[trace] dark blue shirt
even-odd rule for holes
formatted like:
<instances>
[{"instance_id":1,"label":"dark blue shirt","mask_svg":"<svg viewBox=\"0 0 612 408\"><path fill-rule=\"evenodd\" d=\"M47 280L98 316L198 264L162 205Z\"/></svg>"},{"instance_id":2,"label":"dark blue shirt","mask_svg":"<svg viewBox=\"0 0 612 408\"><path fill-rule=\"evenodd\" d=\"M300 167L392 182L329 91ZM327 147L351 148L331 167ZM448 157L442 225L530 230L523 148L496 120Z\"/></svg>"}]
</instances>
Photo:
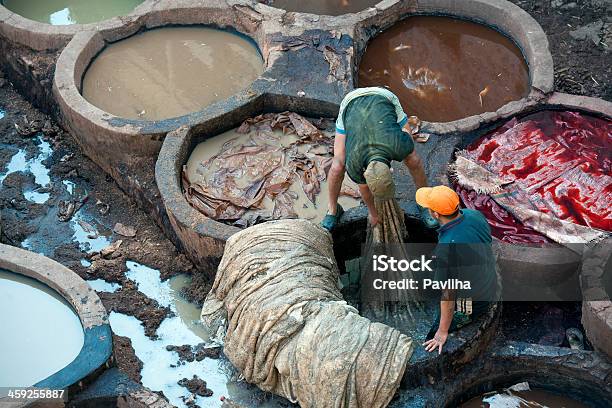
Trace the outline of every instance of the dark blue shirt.
<instances>
[{"instance_id":1,"label":"dark blue shirt","mask_svg":"<svg viewBox=\"0 0 612 408\"><path fill-rule=\"evenodd\" d=\"M492 240L490 227L485 217L479 211L471 209L462 209L458 218L446 224L438 229L439 243L492 243Z\"/></svg>"},{"instance_id":2,"label":"dark blue shirt","mask_svg":"<svg viewBox=\"0 0 612 408\"><path fill-rule=\"evenodd\" d=\"M470 209L462 209L458 218L446 224L438 229L439 241L435 251L436 258L435 267L436 280L443 281L450 279L468 280L471 284L471 290L459 290L458 296L462 298L471 298L475 301L489 301L494 300L497 279L495 258L492 249L492 240L490 227L486 219L479 211Z\"/></svg>"}]
</instances>

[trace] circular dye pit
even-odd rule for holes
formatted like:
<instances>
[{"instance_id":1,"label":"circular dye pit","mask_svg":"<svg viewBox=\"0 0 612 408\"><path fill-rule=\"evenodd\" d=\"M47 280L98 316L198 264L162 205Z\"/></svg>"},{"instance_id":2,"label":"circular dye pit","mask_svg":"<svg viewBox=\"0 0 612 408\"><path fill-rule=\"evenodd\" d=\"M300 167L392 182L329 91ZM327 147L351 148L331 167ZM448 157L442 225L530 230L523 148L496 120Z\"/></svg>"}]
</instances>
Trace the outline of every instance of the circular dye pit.
<instances>
[{"instance_id":1,"label":"circular dye pit","mask_svg":"<svg viewBox=\"0 0 612 408\"><path fill-rule=\"evenodd\" d=\"M288 218L302 218L320 222L325 215L328 207L328 189L325 173L331 164L330 146L310 140L304 140L295 134L284 134L282 130L272 130L264 121L245 132L237 128L199 143L190 155L183 172L183 188L187 190L186 198L194 207L213 219L245 226L266 220ZM357 186L346 177L339 203L346 209L359 205Z\"/></svg>"},{"instance_id":2,"label":"circular dye pit","mask_svg":"<svg viewBox=\"0 0 612 408\"><path fill-rule=\"evenodd\" d=\"M529 92L529 70L520 50L511 40L495 30L480 24L446 17L430 16L408 17L376 37L369 43L359 65L358 82L359 87L378 86L388 86L399 98L405 111L428 122L449 122L485 112L495 111L507 103L525 97Z\"/></svg>"},{"instance_id":3,"label":"circular dye pit","mask_svg":"<svg viewBox=\"0 0 612 408\"><path fill-rule=\"evenodd\" d=\"M246 37L226 31L205 27L165 27L144 32L107 46L92 63L84 75L81 94L91 103L99 108L122 118L152 120L160 120L180 116L200 110L211 104L225 99L249 86L263 71L263 60L256 46Z\"/></svg>"},{"instance_id":4,"label":"circular dye pit","mask_svg":"<svg viewBox=\"0 0 612 408\"><path fill-rule=\"evenodd\" d=\"M64 368L78 356L84 343L83 328L78 316L64 298L51 288L31 278L0 269L0 325L2 332L0 339L0 359L2 366L0 373L0 387L21 387L32 386Z\"/></svg>"},{"instance_id":5,"label":"circular dye pit","mask_svg":"<svg viewBox=\"0 0 612 408\"><path fill-rule=\"evenodd\" d=\"M612 121L574 112L543 111L518 119L513 119L500 128L470 144L464 153L459 153L500 178L506 183L502 192L511 193L513 198L511 202L496 194L479 194L470 187L455 182L455 187L465 206L483 212L492 228L492 234L503 242L534 244L555 242L556 228L546 228L530 226L526 218L522 223L520 207L549 215L557 219L597 230L612 231L612 160L609 153L612 142Z\"/></svg>"},{"instance_id":6,"label":"circular dye pit","mask_svg":"<svg viewBox=\"0 0 612 408\"><path fill-rule=\"evenodd\" d=\"M381 0L311 0L307 1L299 0L260 0L260 2L277 8L292 12L298 12L336 16L351 13L356 13L376 5Z\"/></svg>"},{"instance_id":7,"label":"circular dye pit","mask_svg":"<svg viewBox=\"0 0 612 408\"><path fill-rule=\"evenodd\" d=\"M94 0L2 0L0 3L8 9L26 18L43 23L58 25L84 24L97 22L109 19L116 16L120 16L128 14L137 6L145 0L106 0L102 1Z\"/></svg>"}]
</instances>

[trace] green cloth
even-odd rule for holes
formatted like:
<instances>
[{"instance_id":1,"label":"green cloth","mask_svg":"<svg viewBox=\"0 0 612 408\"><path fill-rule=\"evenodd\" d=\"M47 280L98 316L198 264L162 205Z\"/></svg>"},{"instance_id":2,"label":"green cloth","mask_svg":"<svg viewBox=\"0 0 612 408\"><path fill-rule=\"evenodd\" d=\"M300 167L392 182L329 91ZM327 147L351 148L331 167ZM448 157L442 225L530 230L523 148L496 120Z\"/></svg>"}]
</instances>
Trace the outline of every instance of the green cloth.
<instances>
[{"instance_id":1,"label":"green cloth","mask_svg":"<svg viewBox=\"0 0 612 408\"><path fill-rule=\"evenodd\" d=\"M380 95L366 95L357 98L350 102L345 111L343 121L346 128L346 152L345 165L348 176L358 184L366 184L364 174L368 165L371 161L380 161L390 166L392 160L403 161L408 155L414 151L414 143L412 137L407 133L403 132L398 120L396 109L392 102Z\"/></svg>"},{"instance_id":2,"label":"green cloth","mask_svg":"<svg viewBox=\"0 0 612 408\"><path fill-rule=\"evenodd\" d=\"M497 285L496 262L492 247L492 239L489 225L484 217L479 211L470 209L462 209L457 219L438 228L438 244L435 250L435 259L434 263L435 279L439 281L445 281L449 279L467 280L471 282L471 289L457 290L457 298L470 298L474 301L490 301L495 300Z\"/></svg>"}]
</instances>

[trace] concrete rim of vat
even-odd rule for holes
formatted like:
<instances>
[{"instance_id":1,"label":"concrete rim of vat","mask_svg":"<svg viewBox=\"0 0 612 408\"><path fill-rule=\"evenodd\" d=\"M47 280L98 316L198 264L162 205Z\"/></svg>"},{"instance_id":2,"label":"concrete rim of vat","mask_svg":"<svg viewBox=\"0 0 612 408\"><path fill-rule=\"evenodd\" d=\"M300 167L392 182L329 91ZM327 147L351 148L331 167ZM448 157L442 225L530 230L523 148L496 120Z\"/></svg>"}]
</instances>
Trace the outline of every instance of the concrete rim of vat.
<instances>
[{"instance_id":1,"label":"concrete rim of vat","mask_svg":"<svg viewBox=\"0 0 612 408\"><path fill-rule=\"evenodd\" d=\"M545 346L513 341L497 342L479 358L467 366L454 378L444 383L422 388L415 393L415 400L422 398L430 403L426 406L439 408L454 407L485 392L511 386L519 382L528 381L531 387L555 390L561 394L571 398L576 398L594 406L600 406L612 391L612 386L608 379L612 373L612 365L603 355L596 352L549 346Z\"/></svg>"},{"instance_id":2,"label":"concrete rim of vat","mask_svg":"<svg viewBox=\"0 0 612 408\"><path fill-rule=\"evenodd\" d=\"M587 251L584 256L583 267L581 273L581 288L584 298L589 299L601 299L599 300L585 300L582 304L582 317L581 321L585 329L588 338L594 348L612 358L612 316L612 302L610 299L611 294L607 290L604 280L612 278L605 274L611 274L610 265L612 238L608 237L593 248Z\"/></svg>"},{"instance_id":3,"label":"concrete rim of vat","mask_svg":"<svg viewBox=\"0 0 612 408\"><path fill-rule=\"evenodd\" d=\"M154 0L145 0L128 14L124 16L118 16L103 21L85 24L59 25L53 25L32 20L22 16L8 9L0 1L0 37L4 37L9 41L38 51L49 50L57 50L63 48L71 39L76 34L80 32L93 30L108 31L119 29L134 22L143 11L152 7L157 2Z\"/></svg>"},{"instance_id":4,"label":"concrete rim of vat","mask_svg":"<svg viewBox=\"0 0 612 408\"><path fill-rule=\"evenodd\" d=\"M112 352L112 336L107 313L100 299L94 290L74 272L59 263L41 255L8 245L0 244L0 268L32 278L50 287L58 293L70 304L80 320L84 334L84 343L80 352L74 360L65 367L59 371L33 385L38 388L79 390L83 387L83 383L91 380L104 368L108 367Z\"/></svg>"},{"instance_id":5,"label":"concrete rim of vat","mask_svg":"<svg viewBox=\"0 0 612 408\"><path fill-rule=\"evenodd\" d=\"M378 9L384 9L390 3L389 0L381 0L376 3L359 11L333 16L335 15L329 15L312 13L295 11L289 11L273 5L268 5L264 3L260 3L261 9L268 11L271 13L279 13L284 15L288 15L291 17L283 17L286 18L292 19L298 24L305 22L322 22L323 25L338 26L346 24L347 19L358 21L369 16Z\"/></svg>"},{"instance_id":6,"label":"concrete rim of vat","mask_svg":"<svg viewBox=\"0 0 612 408\"><path fill-rule=\"evenodd\" d=\"M450 334L442 354L426 352L420 344L415 344L415 350L409 362L401 382L401 388L410 389L426 385L433 381L442 381L447 376L453 376L460 372L462 367L474 360L486 350L493 341L497 333L502 312L502 303L493 303L488 312L471 323Z\"/></svg>"},{"instance_id":7,"label":"concrete rim of vat","mask_svg":"<svg viewBox=\"0 0 612 408\"><path fill-rule=\"evenodd\" d=\"M482 126L514 115L532 107L544 100L554 90L554 67L547 37L540 25L526 11L506 0L480 0L462 1L440 0L419 0L417 1L388 1L378 5L384 7L381 12L360 21L355 28L354 40L355 54L353 73L356 82L359 63L369 41L379 33L407 17L419 15L436 15L459 18L482 24L493 28L510 38L521 50L529 70L530 90L527 96L517 101L512 101L501 107L495 112L488 112L445 123L423 122L422 131L441 135L472 131Z\"/></svg>"},{"instance_id":8,"label":"concrete rim of vat","mask_svg":"<svg viewBox=\"0 0 612 408\"><path fill-rule=\"evenodd\" d=\"M162 140L168 132L182 126L192 126L204 121L220 117L227 112L244 109L246 105L261 98L270 81L263 77L270 68L267 64L265 36L261 14L245 12L243 8L238 6L233 7L210 0L206 1L182 1L175 4L158 4L150 10L146 10L140 18L119 30L106 31L86 31L76 34L62 52L57 62L54 79L53 92L59 106L61 120L76 138L86 154L110 174L117 171L116 167L135 158L153 158L160 149ZM156 121L126 119L117 117L98 108L87 101L81 94L82 78L92 60L110 43L124 39L145 30L170 26L193 26L197 25L239 32L254 42L264 61L264 73L247 88L224 100L212 104L198 111L179 117Z\"/></svg>"}]
</instances>

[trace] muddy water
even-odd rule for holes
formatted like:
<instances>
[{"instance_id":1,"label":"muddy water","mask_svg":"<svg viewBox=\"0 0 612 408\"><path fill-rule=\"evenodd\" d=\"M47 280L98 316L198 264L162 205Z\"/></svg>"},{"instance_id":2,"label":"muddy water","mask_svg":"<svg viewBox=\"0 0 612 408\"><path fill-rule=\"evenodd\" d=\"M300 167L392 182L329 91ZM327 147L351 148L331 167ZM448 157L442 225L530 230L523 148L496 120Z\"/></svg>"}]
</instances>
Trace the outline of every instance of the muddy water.
<instances>
[{"instance_id":1,"label":"muddy water","mask_svg":"<svg viewBox=\"0 0 612 408\"><path fill-rule=\"evenodd\" d=\"M241 36L225 31L204 27L170 27L147 31L110 45L94 60L84 76L82 90L83 95L89 102L103 110L123 118L157 120L180 116L199 110L213 103L224 99L248 87L263 71L263 61L259 52L252 42Z\"/></svg>"},{"instance_id":2,"label":"muddy water","mask_svg":"<svg viewBox=\"0 0 612 408\"><path fill-rule=\"evenodd\" d=\"M69 364L80 352L84 340L83 330L78 317L66 301L54 290L33 279L0 269L0 353L0 387L11 386L30 386L46 378Z\"/></svg>"},{"instance_id":3,"label":"muddy water","mask_svg":"<svg viewBox=\"0 0 612 408\"><path fill-rule=\"evenodd\" d=\"M3 0L1 3L10 10L26 18L40 22L55 25L86 24L105 20L114 17L128 14L138 5L144 0L106 0L102 1L96 0Z\"/></svg>"},{"instance_id":4,"label":"muddy water","mask_svg":"<svg viewBox=\"0 0 612 408\"><path fill-rule=\"evenodd\" d=\"M159 270L128 260L126 277L136 283L139 291L158 302L162 306L170 308L174 315L165 318L157 330L155 340L146 336L141 322L133 316L112 312L109 318L112 329L117 335L129 337L137 356L144 364L141 372L143 385L155 391L162 391L172 404L181 408L187 407L182 398L191 396L188 391L176 383L183 378L191 378L196 375L207 383L207 387L214 391L211 397L197 397L195 402L202 407L212 408L225 406L220 397L229 398L241 407L250 408L277 408L291 406L285 400L264 393L253 386L240 381L228 360L223 357L218 359L206 358L200 360L179 362L178 355L175 351L169 351L166 346L180 346L185 345L211 347L218 347L218 343L202 324L199 319L201 307L185 300L180 292L191 283L191 277L187 275L178 275L166 281L161 281Z\"/></svg>"},{"instance_id":5,"label":"muddy water","mask_svg":"<svg viewBox=\"0 0 612 408\"><path fill-rule=\"evenodd\" d=\"M563 396L557 395L543 390L533 389L528 391L514 392L512 396L504 393L490 395L490 393L483 396L477 397L461 405L461 408L479 408L483 407L488 408L502 407L507 408L534 408L547 407L556 408L560 407L567 408L587 408L587 405Z\"/></svg>"},{"instance_id":6,"label":"muddy water","mask_svg":"<svg viewBox=\"0 0 612 408\"><path fill-rule=\"evenodd\" d=\"M412 17L398 23L375 38L369 43L359 68L359 86L388 86L400 99L405 111L410 115L415 115L425 121L446 122L485 112L496 110L508 102L520 99L528 94L529 88L528 68L520 51L511 40L494 30L479 24L443 17L422 16Z\"/></svg>"},{"instance_id":7,"label":"muddy water","mask_svg":"<svg viewBox=\"0 0 612 408\"><path fill-rule=\"evenodd\" d=\"M288 11L297 12L302 12L323 15L329 15L336 16L349 13L355 13L376 5L381 0L311 0L307 1L299 0L261 0L260 2Z\"/></svg>"},{"instance_id":8,"label":"muddy water","mask_svg":"<svg viewBox=\"0 0 612 408\"><path fill-rule=\"evenodd\" d=\"M127 261L126 264L128 270L125 277L136 282L138 286L138 290L150 298L154 299L163 307L170 307L174 313L178 316L185 327L203 340L209 340L211 336L200 322L200 308L196 305L186 300L180 292L191 283L191 278L187 275L178 275L162 283L159 270L131 261Z\"/></svg>"},{"instance_id":9,"label":"muddy water","mask_svg":"<svg viewBox=\"0 0 612 408\"><path fill-rule=\"evenodd\" d=\"M235 145L246 144L249 138L249 134L239 134L234 129L209 139L197 145L187 162L187 171L189 178L192 182L203 179L207 179L213 173L218 170L216 167L209 168L205 168L199 164L205 162L218 153L226 142L236 139ZM293 201L294 209L300 218L310 219L316 222L321 221L325 215L327 211L329 201L328 196L328 184L326 181L321 183L321 192L316 196L315 205L310 201L304 192L299 182L295 182L288 190L292 192L299 198ZM340 196L339 202L345 210L359 205L361 201L347 196ZM281 139L282 145L286 147L297 140L294 135L284 135ZM264 200L265 209L271 212L274 207L274 201L266 197ZM344 183L349 184L348 177L345 177ZM282 135L282 131L276 131L276 135ZM239 185L241 179L239 179L237 184Z\"/></svg>"}]
</instances>

